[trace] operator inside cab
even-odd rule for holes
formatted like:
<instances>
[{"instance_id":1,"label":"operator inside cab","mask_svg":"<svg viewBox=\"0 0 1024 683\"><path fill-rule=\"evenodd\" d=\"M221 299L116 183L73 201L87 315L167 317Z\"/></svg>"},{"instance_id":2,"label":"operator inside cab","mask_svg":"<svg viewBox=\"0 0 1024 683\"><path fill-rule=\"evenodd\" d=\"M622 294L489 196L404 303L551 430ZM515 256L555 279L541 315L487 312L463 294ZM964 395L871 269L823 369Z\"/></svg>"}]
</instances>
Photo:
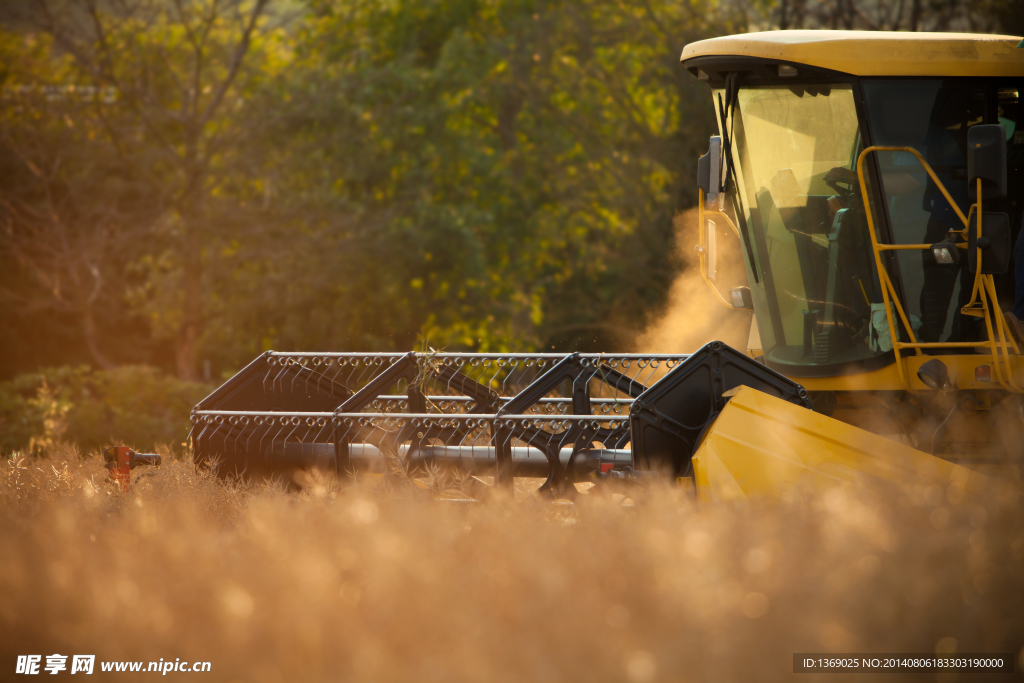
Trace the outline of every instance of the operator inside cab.
<instances>
[{"instance_id":1,"label":"operator inside cab","mask_svg":"<svg viewBox=\"0 0 1024 683\"><path fill-rule=\"evenodd\" d=\"M868 225L868 209L880 244L915 245L964 240L949 230L964 230L960 218L914 154L898 150L867 155L863 164L870 206L865 206L857 172L858 156L869 146L908 146L920 153L965 216L976 198L967 181L967 139L971 126L1002 124L1007 141L1007 198L984 197L983 211L1007 213L1015 257L1008 271L994 276L1000 304L1017 314L1006 319L1019 335L1018 319L1024 316L1024 239L1020 238L1024 199L1024 137L1021 95L1024 79L1024 48L1016 48L1019 38L992 36L879 34L867 32L781 31L721 38L690 44L683 53L684 67L710 85L722 139L722 207L736 225L746 258L748 284L766 364L792 377L832 376L881 368L893 361L893 345ZM985 320L960 313L971 297L974 280L966 250L951 247L958 257L940 264L929 248L882 251L881 258L912 330L897 322L900 340L939 343L983 342L986 338ZM974 353L974 346L926 349L926 353ZM931 76L898 76L904 70Z\"/></svg>"},{"instance_id":2,"label":"operator inside cab","mask_svg":"<svg viewBox=\"0 0 1024 683\"><path fill-rule=\"evenodd\" d=\"M909 146L919 150L963 212L972 204L967 185L967 131L974 125L995 123L1005 127L1008 159L1008 197L984 202L985 211L1000 211L1010 215L1011 238L1021 249L1024 245L1019 238L1022 215L1022 156L1024 152L1024 132L1016 130L1021 117L1020 81L1014 79L1001 81L980 79L883 79L863 82L873 145ZM974 277L964 257L955 264L938 264L931 251L899 253L900 270L911 311L922 321L918 335L923 342L964 342L985 340L984 321L959 312L969 300ZM879 152L877 156L891 225L896 243L938 243L951 231L964 228L953 209L915 157L907 152ZM1024 309L1024 291L1017 293L1018 285L1024 290L1024 272L1017 278L1013 270L995 278L1000 301ZM1024 260L1018 252L1015 266L1024 266ZM1014 310L1017 319L1024 317L1024 310Z\"/></svg>"}]
</instances>

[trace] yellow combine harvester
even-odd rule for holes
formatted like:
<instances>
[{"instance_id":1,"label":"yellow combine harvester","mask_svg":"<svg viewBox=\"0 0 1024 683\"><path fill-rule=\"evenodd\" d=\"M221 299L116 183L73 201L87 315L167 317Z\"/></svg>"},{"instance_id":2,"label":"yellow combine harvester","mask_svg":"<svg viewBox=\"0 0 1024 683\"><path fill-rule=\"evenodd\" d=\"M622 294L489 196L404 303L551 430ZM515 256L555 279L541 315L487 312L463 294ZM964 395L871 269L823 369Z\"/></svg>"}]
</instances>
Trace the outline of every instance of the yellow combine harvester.
<instances>
[{"instance_id":1,"label":"yellow combine harvester","mask_svg":"<svg viewBox=\"0 0 1024 683\"><path fill-rule=\"evenodd\" d=\"M702 41L684 48L683 67L710 86L720 129L701 165L701 269L710 286L716 287L716 258L730 232L745 257L747 284L719 297L726 306L754 310L748 353L809 389L818 411L954 460L1000 462L1024 452L1024 358L1012 328L1018 320L1006 312L1016 301L1018 317L1024 312L1024 253L1013 254L1024 206L1024 135L1020 94L1024 81L1024 50L1018 37L960 34L804 31L747 34Z\"/></svg>"},{"instance_id":2,"label":"yellow combine harvester","mask_svg":"<svg viewBox=\"0 0 1024 683\"><path fill-rule=\"evenodd\" d=\"M723 498L775 492L803 481L938 482L971 488L978 479L971 470L1018 463L1024 449L1024 367L1010 306L1024 307L1024 253L1013 254L1024 201L1024 112L1019 94L1024 83L1024 49L1020 38L982 35L790 31L724 37L690 44L681 55L684 68L710 85L720 131L699 163L700 271L726 307L753 311L746 355L715 342L688 356L648 354L266 353L194 408L192 441L197 462L220 462L221 471L262 475L316 467L338 472L441 466L494 477L495 486L510 486L516 476L545 476L542 491L565 496L578 482L638 479L658 472L695 485L701 496ZM718 259L730 251L745 262L747 283L721 283Z\"/></svg>"}]
</instances>

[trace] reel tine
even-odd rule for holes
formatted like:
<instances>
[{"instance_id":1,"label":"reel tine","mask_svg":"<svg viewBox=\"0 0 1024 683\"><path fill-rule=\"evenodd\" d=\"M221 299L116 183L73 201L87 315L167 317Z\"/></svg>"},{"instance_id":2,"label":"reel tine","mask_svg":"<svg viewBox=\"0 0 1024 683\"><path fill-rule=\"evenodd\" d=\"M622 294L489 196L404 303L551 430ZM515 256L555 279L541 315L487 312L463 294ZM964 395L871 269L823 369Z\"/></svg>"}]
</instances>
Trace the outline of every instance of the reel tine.
<instances>
[{"instance_id":1,"label":"reel tine","mask_svg":"<svg viewBox=\"0 0 1024 683\"><path fill-rule=\"evenodd\" d=\"M195 411L189 434L200 460L220 452L250 457L257 454L273 468L270 458L289 456L281 466L286 468L296 446L304 457L322 458L324 450L313 445L330 443L358 454L361 464L375 452L371 449L353 450L356 446L383 448L413 464L429 457L462 468L475 468L510 455L517 467L543 451L549 462L549 475L558 473L558 452L571 444L576 451L597 440L606 448L616 448L628 442L628 414L634 397L686 357L654 354L447 354L433 352L413 354L412 375L390 374L407 386L403 395L400 386L377 382L383 392L356 414L300 412L277 410L299 405L303 386L307 395L339 395L338 383L347 391L358 392L409 354L346 354L270 353L266 369L252 376L258 397L260 382L271 409L260 411ZM572 386L585 386L590 409L573 400ZM409 394L416 388L427 402L415 414ZM516 414L496 414L518 397ZM408 459L412 448L422 449L422 455ZM549 375L550 370L561 363L561 375ZM544 386L536 383L547 374Z\"/></svg>"}]
</instances>

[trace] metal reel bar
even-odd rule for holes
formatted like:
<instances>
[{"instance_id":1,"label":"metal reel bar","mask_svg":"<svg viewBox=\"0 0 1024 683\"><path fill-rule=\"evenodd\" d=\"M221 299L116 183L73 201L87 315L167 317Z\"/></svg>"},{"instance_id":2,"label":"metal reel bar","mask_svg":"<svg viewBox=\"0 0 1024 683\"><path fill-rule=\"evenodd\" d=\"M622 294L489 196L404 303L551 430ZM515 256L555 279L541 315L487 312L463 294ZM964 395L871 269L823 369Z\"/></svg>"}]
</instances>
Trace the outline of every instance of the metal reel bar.
<instances>
[{"instance_id":1,"label":"metal reel bar","mask_svg":"<svg viewBox=\"0 0 1024 683\"><path fill-rule=\"evenodd\" d=\"M288 368L309 371L303 378L315 388L325 380L336 382L356 392L400 360L411 357L421 369L436 371L447 368L458 370L504 397L516 396L538 377L570 354L497 353L428 353L418 352L410 354L388 353L383 354L361 353L301 353L267 352L268 365L273 369ZM662 373L671 369L688 357L684 355L662 354L575 354L583 367L597 367L602 365L626 374L636 381L648 385ZM281 381L274 376L270 384ZM288 376L295 382L295 374ZM446 395L453 392L443 391Z\"/></svg>"},{"instance_id":2,"label":"metal reel bar","mask_svg":"<svg viewBox=\"0 0 1024 683\"><path fill-rule=\"evenodd\" d=\"M503 467L510 476L545 476L544 490L556 489L598 469L632 466L632 454L627 450L611 448L587 448L591 442L628 432L627 416L458 414L442 415L431 413L391 415L360 413L290 413L247 411L194 411L193 427L200 430L194 441L201 447L217 447L222 452L243 456L235 467L253 474L272 458L290 461L295 469L324 465L329 458L338 473L381 466L386 458L393 458L409 469L435 463L469 472L500 471Z\"/></svg>"}]
</instances>

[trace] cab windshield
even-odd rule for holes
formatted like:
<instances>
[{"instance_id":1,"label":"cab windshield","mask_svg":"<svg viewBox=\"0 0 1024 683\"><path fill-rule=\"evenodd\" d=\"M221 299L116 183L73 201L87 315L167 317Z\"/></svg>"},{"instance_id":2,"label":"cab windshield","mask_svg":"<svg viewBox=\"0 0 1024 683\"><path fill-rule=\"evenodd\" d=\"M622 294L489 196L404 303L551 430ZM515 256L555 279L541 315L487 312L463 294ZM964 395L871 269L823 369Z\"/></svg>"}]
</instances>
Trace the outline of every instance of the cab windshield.
<instances>
[{"instance_id":1,"label":"cab windshield","mask_svg":"<svg viewBox=\"0 0 1024 683\"><path fill-rule=\"evenodd\" d=\"M835 373L838 366L883 357L892 349L862 203L856 180L855 164L862 144L851 86L843 84L740 88L727 121L736 185L730 190L751 254L748 276L766 363L793 375Z\"/></svg>"}]
</instances>

